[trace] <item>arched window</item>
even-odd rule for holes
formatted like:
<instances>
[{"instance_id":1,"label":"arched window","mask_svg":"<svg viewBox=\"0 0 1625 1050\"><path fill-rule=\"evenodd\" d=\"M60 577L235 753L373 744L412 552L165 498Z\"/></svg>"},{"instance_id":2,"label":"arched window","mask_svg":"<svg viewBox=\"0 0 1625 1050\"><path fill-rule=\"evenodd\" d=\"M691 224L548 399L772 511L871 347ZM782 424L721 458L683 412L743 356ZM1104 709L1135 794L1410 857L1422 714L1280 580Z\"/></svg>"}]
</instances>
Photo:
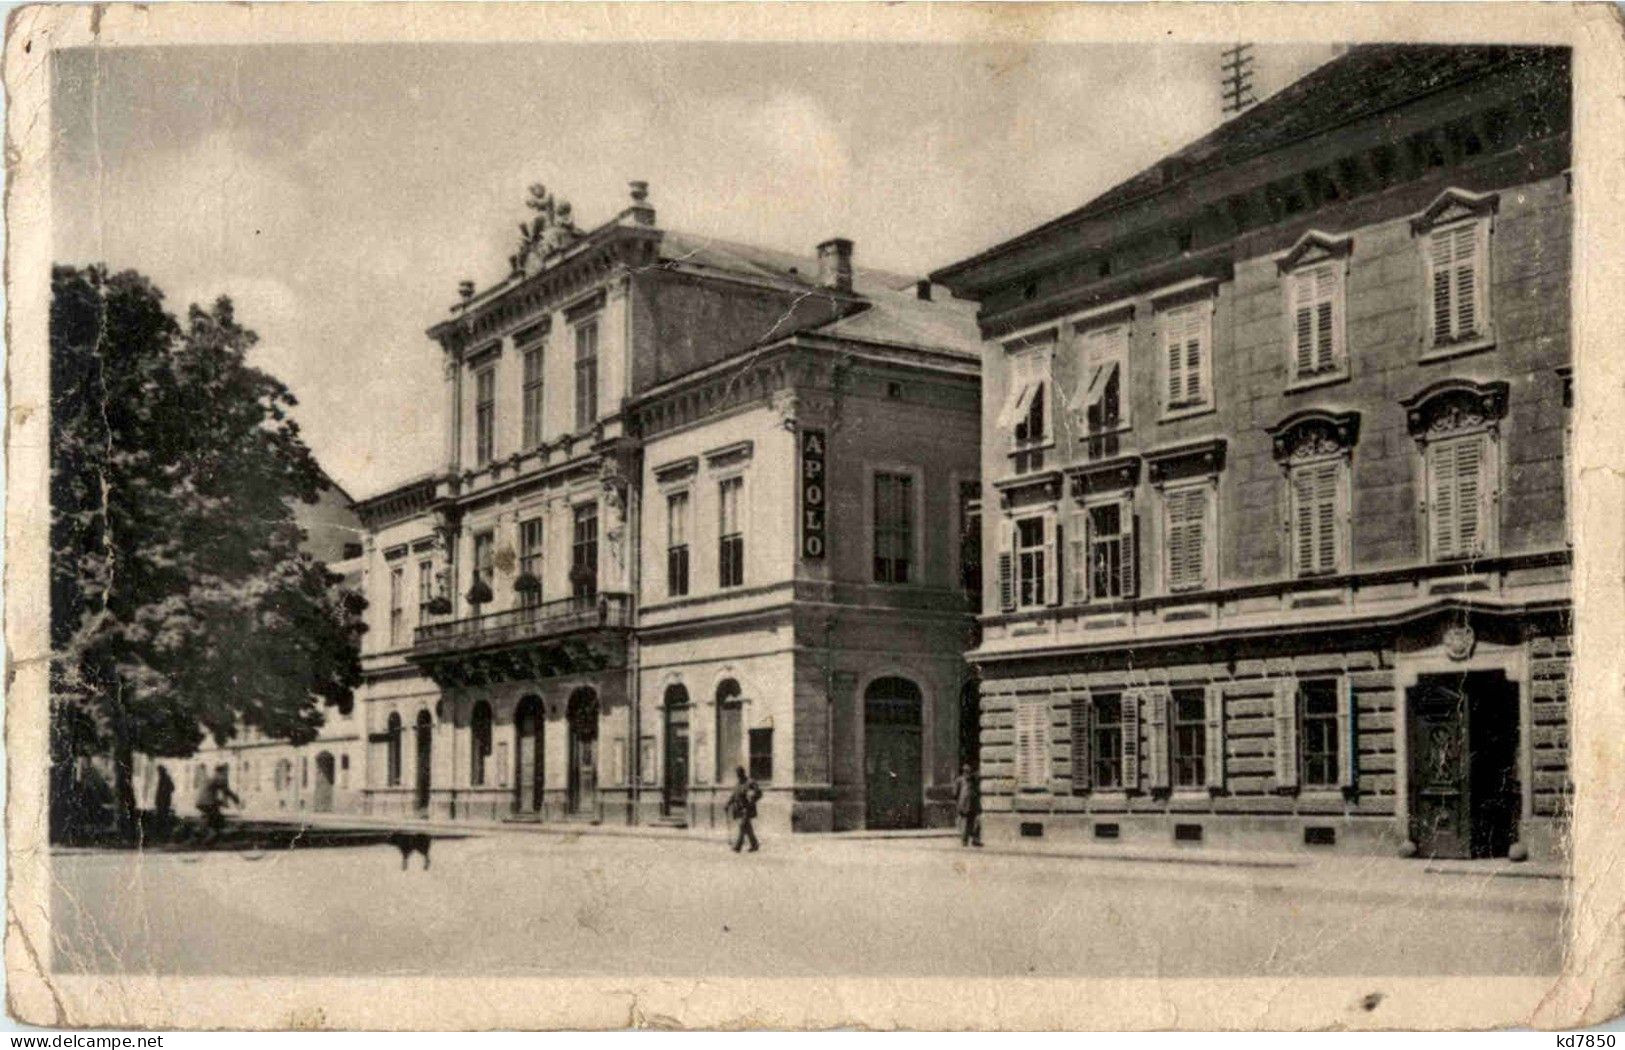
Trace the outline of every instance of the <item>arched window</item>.
<instances>
[{"instance_id":1,"label":"arched window","mask_svg":"<svg viewBox=\"0 0 1625 1050\"><path fill-rule=\"evenodd\" d=\"M488 759L492 751L492 713L490 705L482 699L474 707L471 719L471 755L470 782L472 786L482 786L486 783Z\"/></svg>"},{"instance_id":2,"label":"arched window","mask_svg":"<svg viewBox=\"0 0 1625 1050\"><path fill-rule=\"evenodd\" d=\"M732 782L736 768L742 765L742 690L736 679L728 678L718 684L716 692L716 782L722 784Z\"/></svg>"},{"instance_id":3,"label":"arched window","mask_svg":"<svg viewBox=\"0 0 1625 1050\"><path fill-rule=\"evenodd\" d=\"M386 734L386 747L387 785L392 787L400 785L402 777L402 735L403 731L402 720L398 713L391 713L388 719Z\"/></svg>"}]
</instances>

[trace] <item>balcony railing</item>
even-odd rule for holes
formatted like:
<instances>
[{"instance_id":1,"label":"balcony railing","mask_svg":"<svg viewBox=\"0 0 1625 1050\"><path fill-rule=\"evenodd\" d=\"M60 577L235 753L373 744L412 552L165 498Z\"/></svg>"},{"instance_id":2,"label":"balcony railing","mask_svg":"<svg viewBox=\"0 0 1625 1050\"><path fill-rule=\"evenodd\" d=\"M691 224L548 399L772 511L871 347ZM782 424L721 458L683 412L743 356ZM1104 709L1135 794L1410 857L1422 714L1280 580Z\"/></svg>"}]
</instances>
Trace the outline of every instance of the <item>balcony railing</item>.
<instances>
[{"instance_id":1,"label":"balcony railing","mask_svg":"<svg viewBox=\"0 0 1625 1050\"><path fill-rule=\"evenodd\" d=\"M567 598L478 616L423 625L415 630L415 646L421 652L444 652L450 650L480 648L542 639L565 634L609 628L629 628L631 620L629 596L624 594L600 594L595 596Z\"/></svg>"}]
</instances>

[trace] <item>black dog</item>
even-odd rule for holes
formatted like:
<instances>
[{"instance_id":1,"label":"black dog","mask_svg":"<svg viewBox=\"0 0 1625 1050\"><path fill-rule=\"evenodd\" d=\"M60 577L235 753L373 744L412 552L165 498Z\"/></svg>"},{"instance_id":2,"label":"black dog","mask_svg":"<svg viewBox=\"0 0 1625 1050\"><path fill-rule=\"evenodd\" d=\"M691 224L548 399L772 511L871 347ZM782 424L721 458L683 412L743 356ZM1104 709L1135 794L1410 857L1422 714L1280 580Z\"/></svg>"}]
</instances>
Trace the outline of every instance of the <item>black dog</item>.
<instances>
[{"instance_id":1,"label":"black dog","mask_svg":"<svg viewBox=\"0 0 1625 1050\"><path fill-rule=\"evenodd\" d=\"M423 870L429 870L431 838L427 833L414 833L397 831L390 834L386 842L399 850L401 854L403 871L407 869L410 855L415 852L422 855L424 861Z\"/></svg>"}]
</instances>

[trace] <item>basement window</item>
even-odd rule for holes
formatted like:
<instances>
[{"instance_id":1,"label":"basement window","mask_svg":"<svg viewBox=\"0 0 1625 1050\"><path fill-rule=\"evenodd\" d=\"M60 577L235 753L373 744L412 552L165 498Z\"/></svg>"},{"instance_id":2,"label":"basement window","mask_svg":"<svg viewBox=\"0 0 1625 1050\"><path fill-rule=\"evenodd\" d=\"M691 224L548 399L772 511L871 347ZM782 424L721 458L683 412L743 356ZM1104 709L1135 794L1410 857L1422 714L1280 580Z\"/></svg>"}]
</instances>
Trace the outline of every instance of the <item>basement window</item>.
<instances>
[{"instance_id":1,"label":"basement window","mask_svg":"<svg viewBox=\"0 0 1625 1050\"><path fill-rule=\"evenodd\" d=\"M1181 842L1199 843L1203 841L1203 826L1199 824L1175 824L1174 829L1174 841Z\"/></svg>"}]
</instances>

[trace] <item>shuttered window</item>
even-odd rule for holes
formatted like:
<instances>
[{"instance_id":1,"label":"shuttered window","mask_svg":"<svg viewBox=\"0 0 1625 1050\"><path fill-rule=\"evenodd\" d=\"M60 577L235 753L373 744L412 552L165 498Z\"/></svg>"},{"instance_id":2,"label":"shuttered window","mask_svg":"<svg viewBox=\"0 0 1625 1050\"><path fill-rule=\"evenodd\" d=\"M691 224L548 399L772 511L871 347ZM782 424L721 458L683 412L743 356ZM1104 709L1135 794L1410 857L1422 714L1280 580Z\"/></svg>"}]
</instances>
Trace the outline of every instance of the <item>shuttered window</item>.
<instances>
[{"instance_id":1,"label":"shuttered window","mask_svg":"<svg viewBox=\"0 0 1625 1050\"><path fill-rule=\"evenodd\" d=\"M1299 744L1297 726L1297 691L1295 683L1288 681L1276 681L1273 694L1274 716L1274 769L1276 788L1283 790L1296 789L1299 783Z\"/></svg>"},{"instance_id":2,"label":"shuttered window","mask_svg":"<svg viewBox=\"0 0 1625 1050\"><path fill-rule=\"evenodd\" d=\"M1085 690L1073 694L1070 703L1070 756L1072 789L1074 794L1087 794L1093 787L1092 742L1091 733L1092 715L1090 694Z\"/></svg>"},{"instance_id":3,"label":"shuttered window","mask_svg":"<svg viewBox=\"0 0 1625 1050\"><path fill-rule=\"evenodd\" d=\"M1088 433L1097 434L1114 431L1127 424L1126 381L1129 329L1125 324L1087 331L1083 336L1081 388L1075 405L1083 412Z\"/></svg>"},{"instance_id":4,"label":"shuttered window","mask_svg":"<svg viewBox=\"0 0 1625 1050\"><path fill-rule=\"evenodd\" d=\"M1483 300L1484 262L1484 238L1479 235L1483 225L1477 221L1432 231L1427 241L1432 344L1440 346L1464 341L1482 336L1486 319Z\"/></svg>"},{"instance_id":5,"label":"shuttered window","mask_svg":"<svg viewBox=\"0 0 1625 1050\"><path fill-rule=\"evenodd\" d=\"M1004 549L1000 554L1001 590L1006 592L1005 608L1031 608L1056 603L1058 590L1058 583L1055 548L1057 544L1056 527L1052 517L1033 517L1017 520L1010 535L1013 545L1008 560ZM1012 572L1007 572L1007 563Z\"/></svg>"},{"instance_id":6,"label":"shuttered window","mask_svg":"<svg viewBox=\"0 0 1625 1050\"><path fill-rule=\"evenodd\" d=\"M1048 697L1023 698L1016 704L1015 749L1015 769L1018 788L1022 790L1042 790L1048 787L1050 777Z\"/></svg>"},{"instance_id":7,"label":"shuttered window","mask_svg":"<svg viewBox=\"0 0 1625 1050\"><path fill-rule=\"evenodd\" d=\"M525 350L523 357L523 395L522 412L523 446L528 449L540 444L542 438L543 398L544 394L543 379L543 351L540 346Z\"/></svg>"},{"instance_id":8,"label":"shuttered window","mask_svg":"<svg viewBox=\"0 0 1625 1050\"><path fill-rule=\"evenodd\" d=\"M1338 459L1294 466L1290 474L1291 496L1290 529L1295 575L1302 576L1334 573L1340 569L1341 498L1345 461Z\"/></svg>"},{"instance_id":9,"label":"shuttered window","mask_svg":"<svg viewBox=\"0 0 1625 1050\"><path fill-rule=\"evenodd\" d=\"M1352 682L1346 676L1341 678L1307 679L1294 684L1283 683L1276 697L1277 785L1288 788L1327 789L1351 788L1355 785L1357 742Z\"/></svg>"},{"instance_id":10,"label":"shuttered window","mask_svg":"<svg viewBox=\"0 0 1625 1050\"><path fill-rule=\"evenodd\" d=\"M1161 340L1165 372L1165 409L1172 410L1205 405L1209 399L1208 358L1210 347L1212 306L1205 301L1167 311L1161 317Z\"/></svg>"},{"instance_id":11,"label":"shuttered window","mask_svg":"<svg viewBox=\"0 0 1625 1050\"><path fill-rule=\"evenodd\" d=\"M483 466L489 463L494 456L495 408L495 369L488 367L476 372L475 417L475 451L476 465Z\"/></svg>"},{"instance_id":12,"label":"shuttered window","mask_svg":"<svg viewBox=\"0 0 1625 1050\"><path fill-rule=\"evenodd\" d=\"M1071 601L1078 602L1110 600L1134 596L1137 584L1137 551L1136 520L1130 500L1120 500L1090 506L1073 515L1067 537L1068 571L1070 575Z\"/></svg>"},{"instance_id":13,"label":"shuttered window","mask_svg":"<svg viewBox=\"0 0 1625 1050\"><path fill-rule=\"evenodd\" d=\"M1434 561L1480 556L1487 550L1487 529L1491 502L1490 479L1486 477L1489 446L1487 435L1481 433L1433 441L1427 446L1428 524Z\"/></svg>"},{"instance_id":14,"label":"shuttered window","mask_svg":"<svg viewBox=\"0 0 1625 1050\"><path fill-rule=\"evenodd\" d=\"M1166 490L1164 497L1164 533L1167 585L1170 591L1200 589L1208 584L1209 509L1211 492L1206 484Z\"/></svg>"},{"instance_id":15,"label":"shuttered window","mask_svg":"<svg viewBox=\"0 0 1625 1050\"><path fill-rule=\"evenodd\" d=\"M1195 788L1207 786L1207 711L1205 689L1177 689L1172 693L1170 750L1172 786L1178 788Z\"/></svg>"},{"instance_id":16,"label":"shuttered window","mask_svg":"<svg viewBox=\"0 0 1625 1050\"><path fill-rule=\"evenodd\" d=\"M1337 371L1342 365L1342 299L1341 262L1331 261L1308 267L1293 273L1288 278L1291 343L1294 378L1304 379Z\"/></svg>"}]
</instances>

